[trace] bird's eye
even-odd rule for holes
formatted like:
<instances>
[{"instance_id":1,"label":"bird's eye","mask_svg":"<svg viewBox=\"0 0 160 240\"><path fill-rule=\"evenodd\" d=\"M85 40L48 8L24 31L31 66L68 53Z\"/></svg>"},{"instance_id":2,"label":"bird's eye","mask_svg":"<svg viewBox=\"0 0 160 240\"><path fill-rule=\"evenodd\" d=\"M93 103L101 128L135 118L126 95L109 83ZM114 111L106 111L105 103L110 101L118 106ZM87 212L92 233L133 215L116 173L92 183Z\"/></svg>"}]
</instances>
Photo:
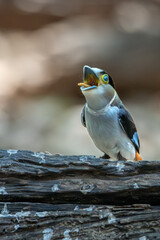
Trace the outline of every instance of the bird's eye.
<instances>
[{"instance_id":1,"label":"bird's eye","mask_svg":"<svg viewBox=\"0 0 160 240\"><path fill-rule=\"evenodd\" d=\"M102 77L103 82L106 84L110 81L109 80L108 74L104 74Z\"/></svg>"}]
</instances>

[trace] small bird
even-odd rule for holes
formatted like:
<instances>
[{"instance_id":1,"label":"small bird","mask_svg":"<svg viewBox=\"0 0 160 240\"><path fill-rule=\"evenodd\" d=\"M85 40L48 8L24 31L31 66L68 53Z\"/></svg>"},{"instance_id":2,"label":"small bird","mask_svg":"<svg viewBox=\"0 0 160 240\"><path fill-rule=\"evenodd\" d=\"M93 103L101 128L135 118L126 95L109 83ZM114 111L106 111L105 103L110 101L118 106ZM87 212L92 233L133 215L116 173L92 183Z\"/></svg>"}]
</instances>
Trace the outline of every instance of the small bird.
<instances>
[{"instance_id":1,"label":"small bird","mask_svg":"<svg viewBox=\"0 0 160 240\"><path fill-rule=\"evenodd\" d=\"M115 89L114 83L111 77L108 73L101 69L97 68L92 68L86 65L85 65L83 69L83 82L79 83L78 84L86 100L86 103L83 108L81 115L81 119L83 126L87 128L89 134L95 144L104 154L103 158L118 160L133 160L138 161L142 159L139 153L140 145L138 133L133 119L128 111L123 104L118 95Z\"/></svg>"}]
</instances>

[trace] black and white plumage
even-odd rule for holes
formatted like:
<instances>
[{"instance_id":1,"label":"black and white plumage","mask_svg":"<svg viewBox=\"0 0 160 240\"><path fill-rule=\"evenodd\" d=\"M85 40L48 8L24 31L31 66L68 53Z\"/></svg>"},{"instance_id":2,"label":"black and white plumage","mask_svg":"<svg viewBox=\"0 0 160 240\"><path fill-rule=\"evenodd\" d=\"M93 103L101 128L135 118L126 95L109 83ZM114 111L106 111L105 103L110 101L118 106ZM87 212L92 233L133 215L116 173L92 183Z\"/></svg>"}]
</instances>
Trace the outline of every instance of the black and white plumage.
<instances>
[{"instance_id":1,"label":"black and white plumage","mask_svg":"<svg viewBox=\"0 0 160 240\"><path fill-rule=\"evenodd\" d=\"M78 85L81 86L81 90L86 99L86 103L82 111L81 115L81 119L82 123L87 129L93 141L98 148L108 157L118 160L122 159L127 160L142 160L139 154L140 146L139 139L136 127L132 117L128 111L124 106L117 93L115 89L114 84L112 79L107 73L100 69L96 68L91 68L88 66L84 66L83 72L84 76L84 82Z\"/></svg>"}]
</instances>

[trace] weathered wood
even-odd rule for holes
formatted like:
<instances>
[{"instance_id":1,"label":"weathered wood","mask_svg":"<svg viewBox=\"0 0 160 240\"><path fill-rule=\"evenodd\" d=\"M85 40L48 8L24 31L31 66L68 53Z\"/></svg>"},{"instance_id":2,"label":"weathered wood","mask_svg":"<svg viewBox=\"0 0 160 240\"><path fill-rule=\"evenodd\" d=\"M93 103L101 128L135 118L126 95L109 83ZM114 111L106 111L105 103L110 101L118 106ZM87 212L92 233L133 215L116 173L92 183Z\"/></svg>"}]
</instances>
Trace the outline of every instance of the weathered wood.
<instances>
[{"instance_id":1,"label":"weathered wood","mask_svg":"<svg viewBox=\"0 0 160 240\"><path fill-rule=\"evenodd\" d=\"M42 153L36 153L29 151L0 150L0 239L4 240L37 239L49 240L54 239L72 240L103 239L160 239L160 162L156 161L144 161L138 162L114 161L97 158L93 156L70 156L54 155Z\"/></svg>"},{"instance_id":2,"label":"weathered wood","mask_svg":"<svg viewBox=\"0 0 160 240\"><path fill-rule=\"evenodd\" d=\"M122 207L120 206L111 206L79 205L65 205L61 204L59 205L45 204L23 203L1 203L0 206L2 210L0 216L1 221L0 228L0 239L5 240L17 240L28 239L32 240L37 239L41 239L45 240L52 239L56 240L60 239L67 240L76 240L81 239L85 240L110 239L144 239L160 239L160 208L147 205L135 205Z\"/></svg>"},{"instance_id":3,"label":"weathered wood","mask_svg":"<svg viewBox=\"0 0 160 240\"><path fill-rule=\"evenodd\" d=\"M117 205L128 204L143 203L155 205L159 205L160 201L160 162L156 161L127 162L123 161L111 161L91 156L71 156L49 155L42 153L35 153L27 151L19 151L17 152L1 150L0 155L0 201L23 201L53 203L70 203L93 204L119 204Z\"/></svg>"}]
</instances>

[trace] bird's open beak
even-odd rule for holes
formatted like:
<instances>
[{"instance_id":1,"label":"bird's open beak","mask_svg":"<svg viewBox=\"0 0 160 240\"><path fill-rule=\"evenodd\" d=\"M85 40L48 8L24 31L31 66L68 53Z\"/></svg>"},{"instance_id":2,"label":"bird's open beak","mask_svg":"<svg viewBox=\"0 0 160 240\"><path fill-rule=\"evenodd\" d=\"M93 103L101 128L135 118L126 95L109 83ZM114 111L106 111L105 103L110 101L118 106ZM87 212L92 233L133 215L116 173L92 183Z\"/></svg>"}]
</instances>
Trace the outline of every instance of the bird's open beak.
<instances>
[{"instance_id":1,"label":"bird's open beak","mask_svg":"<svg viewBox=\"0 0 160 240\"><path fill-rule=\"evenodd\" d=\"M98 87L99 83L99 79L97 75L92 68L86 65L83 68L83 82L79 83L78 82L78 86L82 87L82 90L88 90Z\"/></svg>"}]
</instances>

